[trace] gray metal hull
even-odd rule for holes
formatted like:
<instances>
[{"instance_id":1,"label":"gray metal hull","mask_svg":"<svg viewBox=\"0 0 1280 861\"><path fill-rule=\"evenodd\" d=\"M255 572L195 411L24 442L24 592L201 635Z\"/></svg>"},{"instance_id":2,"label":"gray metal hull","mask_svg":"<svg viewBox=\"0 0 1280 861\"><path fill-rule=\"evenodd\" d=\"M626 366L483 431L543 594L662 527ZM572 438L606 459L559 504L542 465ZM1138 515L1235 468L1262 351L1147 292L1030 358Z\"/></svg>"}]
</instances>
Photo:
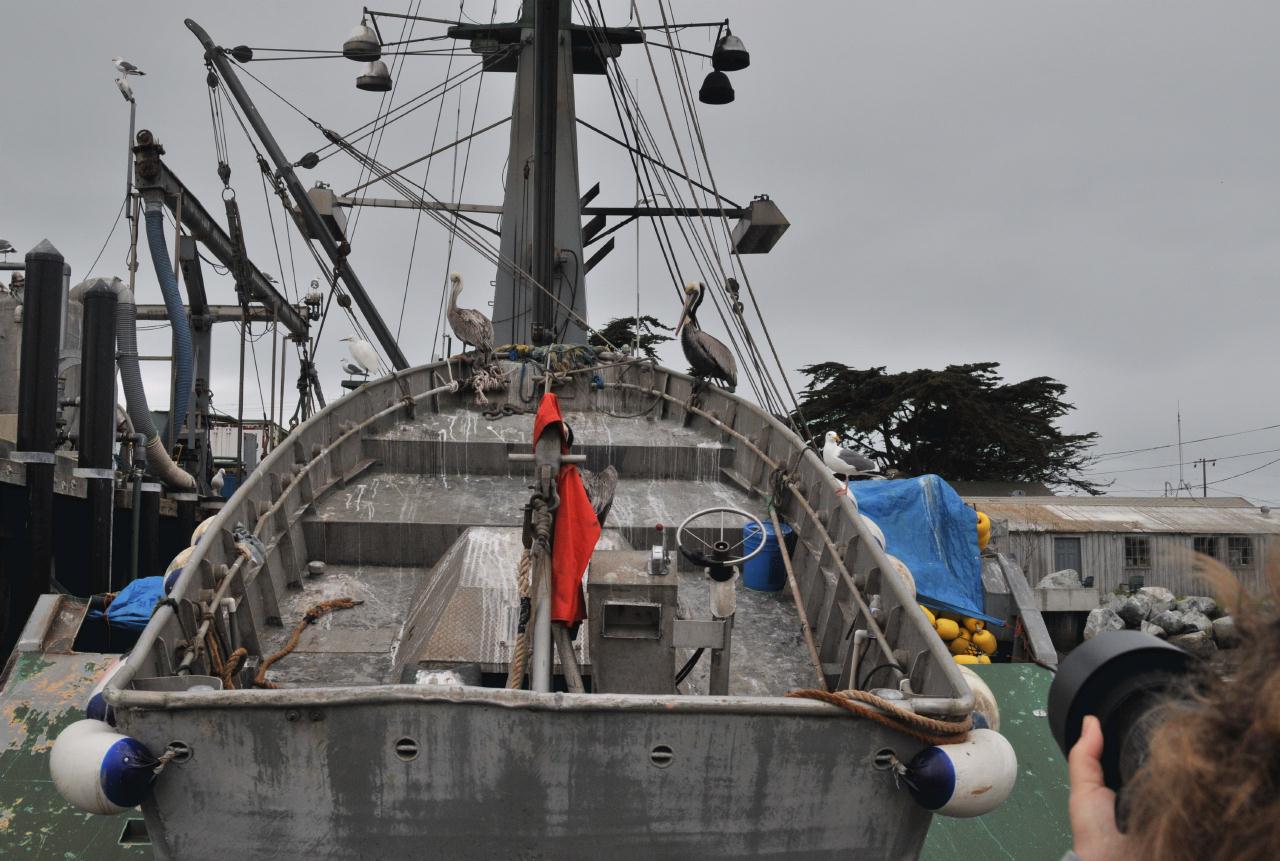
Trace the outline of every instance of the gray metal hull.
<instances>
[{"instance_id":1,"label":"gray metal hull","mask_svg":"<svg viewBox=\"0 0 1280 861\"><path fill-rule=\"evenodd\" d=\"M908 757L914 752L897 733L817 707L792 716L753 710L751 701L700 699L699 708L672 709L646 697L610 697L598 707L571 704L565 696L512 692L499 704L481 699L394 701L408 695L389 689L317 693L311 705L192 712L166 710L129 713L124 729L156 749L178 738L193 750L189 763L170 766L144 810L158 859L225 861L229 858L384 859L399 858L729 858L746 856L916 858L930 817L871 760L886 746ZM402 738L417 742L418 756L405 762L394 748ZM655 765L652 751L661 744L671 748L670 764Z\"/></svg>"},{"instance_id":2,"label":"gray metal hull","mask_svg":"<svg viewBox=\"0 0 1280 861\"><path fill-rule=\"evenodd\" d=\"M826 704L781 694L815 684L790 592L743 599L729 697L700 696L696 674L683 695L545 694L522 690L413 684L416 668L470 661L504 677L515 627L514 562L529 474L509 465L507 454L527 449L532 416L482 418L470 394L440 388L461 371L436 364L372 383L323 410L274 451L213 520L174 588L175 606L161 606L107 692L121 729L159 753L181 742L193 755L166 768L143 808L158 859L502 857L719 858L747 856L915 858L930 819L873 759L883 750L908 760L922 745L914 739ZM580 375L561 386L590 468L613 463L622 472L608 533L638 549L656 542L655 524L674 524L710 501L756 509L774 492L780 463L795 477L778 513L797 526L796 594L810 621L824 673L851 688L888 655L907 670L912 707L921 714L966 717L973 697L903 581L895 577L852 504L811 451L776 419L722 390L705 391L694 407L689 377L654 368L642 377L643 411L623 398L638 387L606 370L603 390ZM219 638L258 657L276 651L308 606L343 594L365 602L307 628L296 650L269 671L277 690L255 689L246 670L231 690L199 690L219 668L192 632L207 617ZM237 521L252 525L267 551L261 567L247 568L229 533ZM324 574L308 575L309 560L326 561ZM852 636L863 629L881 630L880 640Z\"/></svg>"}]
</instances>

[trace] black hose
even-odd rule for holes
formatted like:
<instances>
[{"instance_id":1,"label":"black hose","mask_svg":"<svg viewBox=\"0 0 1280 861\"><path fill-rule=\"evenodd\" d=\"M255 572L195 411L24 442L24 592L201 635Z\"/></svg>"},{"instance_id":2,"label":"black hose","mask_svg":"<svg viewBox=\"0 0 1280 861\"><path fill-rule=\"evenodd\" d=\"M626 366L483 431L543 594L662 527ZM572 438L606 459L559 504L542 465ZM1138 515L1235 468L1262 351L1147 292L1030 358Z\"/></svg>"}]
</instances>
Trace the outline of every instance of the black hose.
<instances>
[{"instance_id":1,"label":"black hose","mask_svg":"<svg viewBox=\"0 0 1280 861\"><path fill-rule=\"evenodd\" d=\"M686 662L676 675L674 684L678 685L683 682L692 671L700 659L705 649L699 647Z\"/></svg>"}]
</instances>

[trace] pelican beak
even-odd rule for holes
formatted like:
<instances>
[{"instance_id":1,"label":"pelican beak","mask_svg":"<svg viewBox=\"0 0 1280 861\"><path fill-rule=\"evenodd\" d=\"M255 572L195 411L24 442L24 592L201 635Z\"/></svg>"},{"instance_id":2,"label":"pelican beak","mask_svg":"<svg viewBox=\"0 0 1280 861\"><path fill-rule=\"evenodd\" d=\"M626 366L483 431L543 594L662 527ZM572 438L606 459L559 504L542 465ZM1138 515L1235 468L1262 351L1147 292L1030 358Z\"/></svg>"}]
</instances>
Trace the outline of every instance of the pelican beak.
<instances>
[{"instance_id":1,"label":"pelican beak","mask_svg":"<svg viewBox=\"0 0 1280 861\"><path fill-rule=\"evenodd\" d=\"M689 318L689 310L694 299L695 293L686 287L686 298L682 308L680 319L674 333L676 337L678 337Z\"/></svg>"}]
</instances>

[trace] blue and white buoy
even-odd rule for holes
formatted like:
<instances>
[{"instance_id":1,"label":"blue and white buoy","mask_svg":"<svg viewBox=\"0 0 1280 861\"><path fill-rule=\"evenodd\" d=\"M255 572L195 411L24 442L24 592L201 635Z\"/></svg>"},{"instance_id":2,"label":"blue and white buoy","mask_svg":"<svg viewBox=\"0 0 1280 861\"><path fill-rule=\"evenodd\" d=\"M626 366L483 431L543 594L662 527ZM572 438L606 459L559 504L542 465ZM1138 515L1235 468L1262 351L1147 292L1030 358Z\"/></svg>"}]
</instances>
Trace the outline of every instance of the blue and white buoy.
<instances>
[{"instance_id":1,"label":"blue and white buoy","mask_svg":"<svg viewBox=\"0 0 1280 861\"><path fill-rule=\"evenodd\" d=\"M158 762L141 742L116 732L104 721L85 719L72 724L59 734L50 753L50 772L55 786L65 800L82 810L93 814L113 815L137 806L146 798L153 783Z\"/></svg>"},{"instance_id":2,"label":"blue and white buoy","mask_svg":"<svg viewBox=\"0 0 1280 861\"><path fill-rule=\"evenodd\" d=\"M123 668L127 654L121 656L112 664L99 682L94 687L85 708L85 714L88 719L105 722L111 726L115 725L114 713L105 698L104 693L106 687L110 680Z\"/></svg>"},{"instance_id":3,"label":"blue and white buoy","mask_svg":"<svg viewBox=\"0 0 1280 861\"><path fill-rule=\"evenodd\" d=\"M1010 795L1017 777L1017 759L1012 745L999 733L989 729L973 729L965 742L925 748L906 764L903 779L915 801L932 812L951 817L964 818L983 815L999 807Z\"/></svg>"},{"instance_id":4,"label":"blue and white buoy","mask_svg":"<svg viewBox=\"0 0 1280 861\"><path fill-rule=\"evenodd\" d=\"M170 563L166 570L164 575L163 588L166 595L171 593L187 562L194 551L194 544L179 552Z\"/></svg>"}]
</instances>

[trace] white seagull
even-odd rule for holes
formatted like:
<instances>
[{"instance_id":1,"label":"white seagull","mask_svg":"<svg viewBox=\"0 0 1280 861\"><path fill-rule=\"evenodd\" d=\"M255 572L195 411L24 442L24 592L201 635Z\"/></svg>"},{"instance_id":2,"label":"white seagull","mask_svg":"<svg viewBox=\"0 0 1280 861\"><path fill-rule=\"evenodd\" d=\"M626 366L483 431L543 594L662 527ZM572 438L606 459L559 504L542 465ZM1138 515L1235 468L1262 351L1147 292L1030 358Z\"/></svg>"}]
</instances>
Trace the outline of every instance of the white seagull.
<instances>
[{"instance_id":1,"label":"white seagull","mask_svg":"<svg viewBox=\"0 0 1280 861\"><path fill-rule=\"evenodd\" d=\"M824 463L834 474L848 478L865 478L878 477L879 469L875 461L852 449L842 447L840 436L832 430L825 435L825 444L822 450L822 458Z\"/></svg>"},{"instance_id":2,"label":"white seagull","mask_svg":"<svg viewBox=\"0 0 1280 861\"><path fill-rule=\"evenodd\" d=\"M0 239L0 255L3 255L7 259L8 255L15 252L16 250L8 240Z\"/></svg>"},{"instance_id":3,"label":"white seagull","mask_svg":"<svg viewBox=\"0 0 1280 861\"><path fill-rule=\"evenodd\" d=\"M348 347L352 362L348 363L344 362L342 366L347 373L367 376L370 371L376 369L379 365L378 355L370 343L362 339L347 337L340 340L350 343Z\"/></svg>"},{"instance_id":4,"label":"white seagull","mask_svg":"<svg viewBox=\"0 0 1280 861\"><path fill-rule=\"evenodd\" d=\"M115 84L127 102L133 102L134 98L131 86L124 78L115 78Z\"/></svg>"},{"instance_id":5,"label":"white seagull","mask_svg":"<svg viewBox=\"0 0 1280 861\"><path fill-rule=\"evenodd\" d=\"M221 495L225 484L225 469L220 467L210 480L210 487L214 494Z\"/></svg>"},{"instance_id":6,"label":"white seagull","mask_svg":"<svg viewBox=\"0 0 1280 861\"><path fill-rule=\"evenodd\" d=\"M144 75L147 74L133 64L119 56L115 56L111 61L115 68L124 75Z\"/></svg>"}]
</instances>

